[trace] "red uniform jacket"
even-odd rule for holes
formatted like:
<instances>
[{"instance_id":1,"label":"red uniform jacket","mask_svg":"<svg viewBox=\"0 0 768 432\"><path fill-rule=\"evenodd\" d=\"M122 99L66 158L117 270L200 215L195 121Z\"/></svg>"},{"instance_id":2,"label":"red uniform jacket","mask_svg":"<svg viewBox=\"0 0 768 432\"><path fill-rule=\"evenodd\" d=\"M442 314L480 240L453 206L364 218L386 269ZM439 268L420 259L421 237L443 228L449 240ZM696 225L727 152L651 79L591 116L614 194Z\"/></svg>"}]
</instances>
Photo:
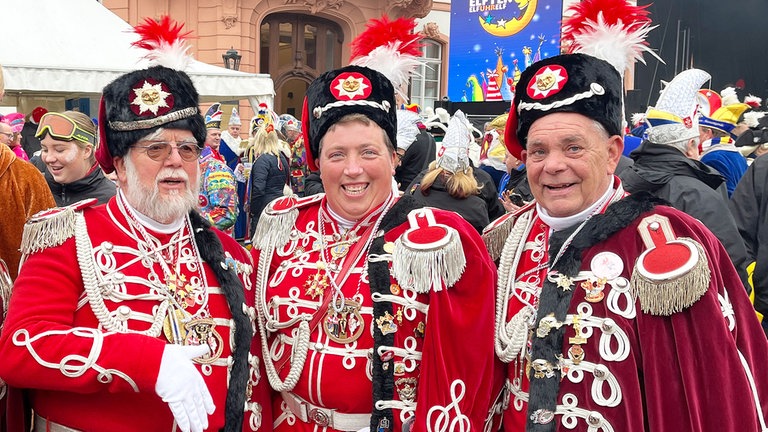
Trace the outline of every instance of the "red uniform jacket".
<instances>
[{"instance_id":1,"label":"red uniform jacket","mask_svg":"<svg viewBox=\"0 0 768 432\"><path fill-rule=\"evenodd\" d=\"M308 420L295 412L276 390L273 406L276 431L341 430L325 423L327 409L363 418L358 427L370 426L372 431L401 431L405 422L415 431L438 430L481 430L492 422L491 408L494 402L491 388L495 380L501 384L500 370L495 367L492 344L494 267L477 232L455 213L430 208L418 216L423 230L413 230L406 218L413 205L410 197L403 197L380 219L368 216L346 233L331 219L322 195L285 205L289 199L276 200L264 211L259 227L270 234L254 240L254 262L259 268L256 289L262 335L267 335L264 354L273 388L309 402L308 410L320 416ZM444 234L443 227L450 227L455 236L450 243L466 262L466 268L454 268L459 274L453 284L437 278L437 288L417 290L413 281L394 278L392 271L407 230L415 242L426 232ZM324 296L333 291L335 282L348 300L355 301L353 307L338 313L322 305ZM367 237L357 238L366 225L371 225L374 235L344 280L339 270L354 254L354 244L367 242ZM301 327L316 314L322 318L303 340ZM415 252L411 261L425 263L424 270L434 265ZM431 259L449 246L441 245L426 252ZM293 383L288 376L293 367L298 372ZM280 365L289 355L298 361L285 363L281 370ZM295 220L285 216L294 211ZM278 245L272 252L270 241ZM454 258L444 257L448 265Z\"/></svg>"},{"instance_id":2,"label":"red uniform jacket","mask_svg":"<svg viewBox=\"0 0 768 432\"><path fill-rule=\"evenodd\" d=\"M52 421L78 430L95 431L173 431L174 421L170 409L155 393L155 385L164 348L169 342L164 331L167 279L153 249L129 222L116 197L107 204L74 212L70 209L56 209L56 214L41 218L48 228L49 244L36 243L32 246L16 284L0 341L3 360L0 364L0 376L12 386L28 389L35 413ZM211 245L197 245L190 234L191 227L188 223L182 231L170 234L146 231L166 246L161 253L169 258L169 266L177 262L178 286L186 285L182 279L197 287L187 299L187 313L209 314L220 338L214 341L222 351L212 364L197 365L212 394L216 409L209 419L209 431L219 430L224 426L227 389L232 386L233 318L222 288L210 265L202 260L200 250ZM258 356L249 356L250 371L243 378L242 389L248 389L250 400L245 404L243 430L256 430L264 414L269 417L269 407L258 399L265 397ZM214 230L228 256L225 264L234 269L243 286L250 288L253 269L248 254L232 238Z\"/></svg>"}]
</instances>

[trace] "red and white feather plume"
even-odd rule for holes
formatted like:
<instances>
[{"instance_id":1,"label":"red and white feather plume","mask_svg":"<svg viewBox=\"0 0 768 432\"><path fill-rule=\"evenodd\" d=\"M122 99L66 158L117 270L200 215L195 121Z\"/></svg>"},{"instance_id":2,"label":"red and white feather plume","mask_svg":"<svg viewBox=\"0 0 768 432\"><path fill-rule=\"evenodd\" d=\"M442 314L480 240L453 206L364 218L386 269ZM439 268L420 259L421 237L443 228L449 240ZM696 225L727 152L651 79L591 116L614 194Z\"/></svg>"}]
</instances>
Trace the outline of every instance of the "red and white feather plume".
<instances>
[{"instance_id":1,"label":"red and white feather plume","mask_svg":"<svg viewBox=\"0 0 768 432\"><path fill-rule=\"evenodd\" d=\"M566 15L570 14L563 22L562 44L569 47L568 53L583 53L600 58L612 64L623 77L626 69L636 61L644 62L643 53L649 53L663 62L655 52L650 48L645 40L649 32L657 26L652 26L646 6L633 5L624 0L586 0L575 4L566 11Z\"/></svg>"},{"instance_id":2,"label":"red and white feather plume","mask_svg":"<svg viewBox=\"0 0 768 432\"><path fill-rule=\"evenodd\" d=\"M368 67L385 75L392 83L397 93L405 99L405 92L411 76L423 62L421 58L421 35L414 33L416 23L414 18L399 18L392 21L385 15L380 19L373 19L368 22L366 29L355 38L350 45L351 49L350 64Z\"/></svg>"},{"instance_id":3,"label":"red and white feather plume","mask_svg":"<svg viewBox=\"0 0 768 432\"><path fill-rule=\"evenodd\" d=\"M149 17L134 28L135 33L139 35L140 39L131 45L149 51L144 57L149 59L151 63L178 70L184 70L192 60L187 43L187 38L192 31L182 32L184 24L174 21L168 16L162 16L159 22Z\"/></svg>"},{"instance_id":4,"label":"red and white feather plume","mask_svg":"<svg viewBox=\"0 0 768 432\"><path fill-rule=\"evenodd\" d=\"M750 94L750 95L746 96L744 100L744 102L748 105L753 109L757 109L761 107L762 99L759 97Z\"/></svg>"}]
</instances>

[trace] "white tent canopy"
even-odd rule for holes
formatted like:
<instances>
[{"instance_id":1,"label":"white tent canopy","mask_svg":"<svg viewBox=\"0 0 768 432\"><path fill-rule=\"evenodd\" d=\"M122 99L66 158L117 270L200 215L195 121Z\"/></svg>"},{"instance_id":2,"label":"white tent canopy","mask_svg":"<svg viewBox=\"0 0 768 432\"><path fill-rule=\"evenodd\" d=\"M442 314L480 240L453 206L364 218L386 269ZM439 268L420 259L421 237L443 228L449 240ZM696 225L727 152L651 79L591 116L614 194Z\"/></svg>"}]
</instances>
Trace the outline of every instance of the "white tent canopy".
<instances>
[{"instance_id":1,"label":"white tent canopy","mask_svg":"<svg viewBox=\"0 0 768 432\"><path fill-rule=\"evenodd\" d=\"M20 108L31 109L26 100L46 100L84 98L98 98L104 86L119 76L130 71L148 67L148 61L143 58L146 51L130 46L137 38L130 25L95 0L25 0L3 8L5 17L0 33L4 46L0 53L0 63L4 76L6 96L1 105L15 105ZM201 102L242 99L248 99L254 107L259 101L271 104L274 94L274 84L268 74L252 74L226 69L194 60L185 71L190 75L201 97Z\"/></svg>"}]
</instances>

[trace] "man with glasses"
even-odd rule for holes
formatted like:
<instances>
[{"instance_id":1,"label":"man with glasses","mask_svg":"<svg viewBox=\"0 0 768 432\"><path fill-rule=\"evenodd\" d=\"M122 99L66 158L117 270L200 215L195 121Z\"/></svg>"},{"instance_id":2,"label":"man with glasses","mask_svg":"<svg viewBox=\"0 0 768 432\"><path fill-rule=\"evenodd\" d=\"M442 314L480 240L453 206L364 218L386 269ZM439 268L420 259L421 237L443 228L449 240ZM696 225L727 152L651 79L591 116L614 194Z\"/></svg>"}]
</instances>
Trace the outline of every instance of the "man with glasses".
<instances>
[{"instance_id":1,"label":"man with glasses","mask_svg":"<svg viewBox=\"0 0 768 432\"><path fill-rule=\"evenodd\" d=\"M198 106L198 94L189 77L184 73L161 65L127 73L105 87L100 105L98 161L106 173L116 172L119 193L105 205L94 207L90 200L36 215L26 226L22 250L26 258L0 339L4 359L0 368L0 376L11 385L29 390L35 415L35 431L105 430L120 431L254 431L270 423L269 406L260 404L258 398L266 399L258 358L249 354L253 327L245 303L245 287L250 288L253 269L248 253L229 236L212 227L197 211L199 179L198 157L207 133ZM136 30L176 25L165 18L158 24L149 19Z\"/></svg>"},{"instance_id":2,"label":"man with glasses","mask_svg":"<svg viewBox=\"0 0 768 432\"><path fill-rule=\"evenodd\" d=\"M13 133L10 125L4 122L0 122L0 143L4 144L10 148L10 145L13 137Z\"/></svg>"}]
</instances>

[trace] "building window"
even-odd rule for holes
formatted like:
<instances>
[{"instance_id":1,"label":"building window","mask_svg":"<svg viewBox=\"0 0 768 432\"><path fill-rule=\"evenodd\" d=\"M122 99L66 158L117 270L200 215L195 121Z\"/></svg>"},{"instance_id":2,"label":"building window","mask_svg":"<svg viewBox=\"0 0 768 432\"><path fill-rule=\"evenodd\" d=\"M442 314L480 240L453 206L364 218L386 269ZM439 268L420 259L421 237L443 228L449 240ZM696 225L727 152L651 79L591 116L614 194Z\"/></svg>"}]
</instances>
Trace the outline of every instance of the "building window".
<instances>
[{"instance_id":1,"label":"building window","mask_svg":"<svg viewBox=\"0 0 768 432\"><path fill-rule=\"evenodd\" d=\"M343 33L340 26L335 22L312 15L276 13L266 16L260 27L260 72L270 74L274 80L276 93L274 109L279 112L300 113L305 91L310 82L321 73L342 66L341 54L343 42Z\"/></svg>"},{"instance_id":2,"label":"building window","mask_svg":"<svg viewBox=\"0 0 768 432\"><path fill-rule=\"evenodd\" d=\"M423 109L427 107L434 107L434 102L441 99L440 95L442 71L442 54L443 48L441 43L430 39L423 39L422 58L425 64L420 67L415 73L411 80L410 98L409 103L416 103Z\"/></svg>"}]
</instances>

